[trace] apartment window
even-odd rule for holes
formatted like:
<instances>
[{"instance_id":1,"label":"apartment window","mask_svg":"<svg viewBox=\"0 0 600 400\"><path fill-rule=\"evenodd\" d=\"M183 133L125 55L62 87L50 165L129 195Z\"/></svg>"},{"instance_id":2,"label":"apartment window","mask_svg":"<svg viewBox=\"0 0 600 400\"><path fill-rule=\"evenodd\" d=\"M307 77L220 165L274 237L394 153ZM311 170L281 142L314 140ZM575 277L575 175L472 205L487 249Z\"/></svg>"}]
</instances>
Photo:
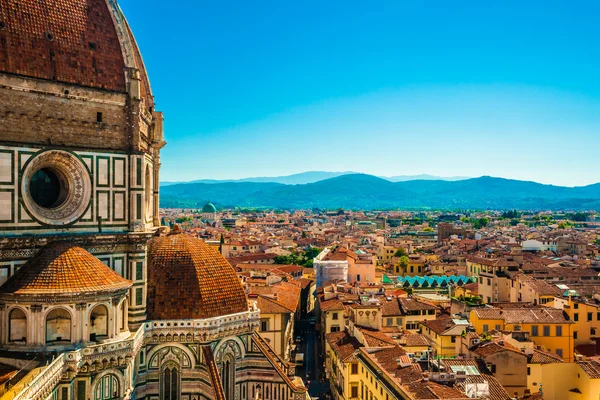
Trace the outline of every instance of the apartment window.
<instances>
[{"instance_id":1,"label":"apartment window","mask_svg":"<svg viewBox=\"0 0 600 400\"><path fill-rule=\"evenodd\" d=\"M358 397L358 387L356 386L352 386L351 389L351 397L355 398Z\"/></svg>"},{"instance_id":2,"label":"apartment window","mask_svg":"<svg viewBox=\"0 0 600 400\"><path fill-rule=\"evenodd\" d=\"M357 274L357 281L361 282L360 281L361 279L360 274Z\"/></svg>"},{"instance_id":3,"label":"apartment window","mask_svg":"<svg viewBox=\"0 0 600 400\"><path fill-rule=\"evenodd\" d=\"M334 320L338 320L338 313L333 313L332 315L332 319Z\"/></svg>"},{"instance_id":4,"label":"apartment window","mask_svg":"<svg viewBox=\"0 0 600 400\"><path fill-rule=\"evenodd\" d=\"M268 320L262 320L261 323L261 331L268 331Z\"/></svg>"},{"instance_id":5,"label":"apartment window","mask_svg":"<svg viewBox=\"0 0 600 400\"><path fill-rule=\"evenodd\" d=\"M590 331L590 335L595 336L596 334L596 330L595 328L591 328Z\"/></svg>"},{"instance_id":6,"label":"apartment window","mask_svg":"<svg viewBox=\"0 0 600 400\"><path fill-rule=\"evenodd\" d=\"M402 326L402 319L400 318L396 318L396 325L401 326Z\"/></svg>"},{"instance_id":7,"label":"apartment window","mask_svg":"<svg viewBox=\"0 0 600 400\"><path fill-rule=\"evenodd\" d=\"M456 336L451 336L451 343L456 343Z\"/></svg>"},{"instance_id":8,"label":"apartment window","mask_svg":"<svg viewBox=\"0 0 600 400\"><path fill-rule=\"evenodd\" d=\"M556 354L562 358L563 356L563 350L561 349L556 349Z\"/></svg>"},{"instance_id":9,"label":"apartment window","mask_svg":"<svg viewBox=\"0 0 600 400\"><path fill-rule=\"evenodd\" d=\"M351 364L351 374L358 374L358 364L353 364L355 363ZM355 397L354 395L353 397Z\"/></svg>"},{"instance_id":10,"label":"apartment window","mask_svg":"<svg viewBox=\"0 0 600 400\"><path fill-rule=\"evenodd\" d=\"M576 339L574 340L578 339L578 333L579 332L575 331L573 333L573 339Z\"/></svg>"},{"instance_id":11,"label":"apartment window","mask_svg":"<svg viewBox=\"0 0 600 400\"><path fill-rule=\"evenodd\" d=\"M579 305L580 304L576 303L574 305L574 309L578 309Z\"/></svg>"},{"instance_id":12,"label":"apartment window","mask_svg":"<svg viewBox=\"0 0 600 400\"><path fill-rule=\"evenodd\" d=\"M492 374L496 373L496 366L495 364L491 364L490 369L490 371Z\"/></svg>"},{"instance_id":13,"label":"apartment window","mask_svg":"<svg viewBox=\"0 0 600 400\"><path fill-rule=\"evenodd\" d=\"M331 332L338 332L340 331L340 327L338 326L332 326L331 328Z\"/></svg>"},{"instance_id":14,"label":"apartment window","mask_svg":"<svg viewBox=\"0 0 600 400\"><path fill-rule=\"evenodd\" d=\"M597 312L597 316L596 317L599 322L600 320L600 312Z\"/></svg>"},{"instance_id":15,"label":"apartment window","mask_svg":"<svg viewBox=\"0 0 600 400\"><path fill-rule=\"evenodd\" d=\"M97 112L97 123L102 123L103 121L103 113L101 112Z\"/></svg>"},{"instance_id":16,"label":"apartment window","mask_svg":"<svg viewBox=\"0 0 600 400\"><path fill-rule=\"evenodd\" d=\"M488 332L489 328L488 324L483 324L483 332Z\"/></svg>"},{"instance_id":17,"label":"apartment window","mask_svg":"<svg viewBox=\"0 0 600 400\"><path fill-rule=\"evenodd\" d=\"M392 326L393 324L393 318L387 318L387 326Z\"/></svg>"},{"instance_id":18,"label":"apartment window","mask_svg":"<svg viewBox=\"0 0 600 400\"><path fill-rule=\"evenodd\" d=\"M550 336L550 326L543 326L543 336Z\"/></svg>"},{"instance_id":19,"label":"apartment window","mask_svg":"<svg viewBox=\"0 0 600 400\"><path fill-rule=\"evenodd\" d=\"M579 316L578 313L574 313L573 318L574 321L578 321L579 320Z\"/></svg>"},{"instance_id":20,"label":"apartment window","mask_svg":"<svg viewBox=\"0 0 600 400\"><path fill-rule=\"evenodd\" d=\"M497 324L495 326L495 330L500 331L501 327L501 325Z\"/></svg>"},{"instance_id":21,"label":"apartment window","mask_svg":"<svg viewBox=\"0 0 600 400\"><path fill-rule=\"evenodd\" d=\"M539 330L537 325L533 325L532 327L531 334L532 337L536 337L539 336Z\"/></svg>"},{"instance_id":22,"label":"apartment window","mask_svg":"<svg viewBox=\"0 0 600 400\"><path fill-rule=\"evenodd\" d=\"M481 276L479 279L479 283L482 284L483 284L483 279Z\"/></svg>"},{"instance_id":23,"label":"apartment window","mask_svg":"<svg viewBox=\"0 0 600 400\"><path fill-rule=\"evenodd\" d=\"M488 277L487 279L487 285L490 286L491 286L491 281Z\"/></svg>"},{"instance_id":24,"label":"apartment window","mask_svg":"<svg viewBox=\"0 0 600 400\"><path fill-rule=\"evenodd\" d=\"M428 310L427 314L430 315L435 315L435 310Z\"/></svg>"},{"instance_id":25,"label":"apartment window","mask_svg":"<svg viewBox=\"0 0 600 400\"><path fill-rule=\"evenodd\" d=\"M556 336L562 336L562 326L558 325L560 326L556 326Z\"/></svg>"},{"instance_id":26,"label":"apartment window","mask_svg":"<svg viewBox=\"0 0 600 400\"><path fill-rule=\"evenodd\" d=\"M530 367L527 367L527 375L529 376L531 373Z\"/></svg>"}]
</instances>

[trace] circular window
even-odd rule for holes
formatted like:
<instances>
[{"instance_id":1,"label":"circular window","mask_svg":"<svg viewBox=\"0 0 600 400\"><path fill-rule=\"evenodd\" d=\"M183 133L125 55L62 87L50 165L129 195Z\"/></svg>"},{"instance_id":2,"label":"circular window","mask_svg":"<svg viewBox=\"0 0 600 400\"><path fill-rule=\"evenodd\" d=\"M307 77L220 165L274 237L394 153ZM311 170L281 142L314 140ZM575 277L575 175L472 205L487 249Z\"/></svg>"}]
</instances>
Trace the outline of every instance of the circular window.
<instances>
[{"instance_id":1,"label":"circular window","mask_svg":"<svg viewBox=\"0 0 600 400\"><path fill-rule=\"evenodd\" d=\"M34 202L41 207L50 209L58 207L64 203L68 194L68 182L60 172L51 168L46 167L40 169L32 175L30 182L30 193Z\"/></svg>"},{"instance_id":2,"label":"circular window","mask_svg":"<svg viewBox=\"0 0 600 400\"><path fill-rule=\"evenodd\" d=\"M64 151L52 150L40 153L29 160L24 168L21 187L23 202L30 215L40 223L51 225L66 225L72 223L81 217L89 206L91 195L91 180L86 167L75 155Z\"/></svg>"}]
</instances>

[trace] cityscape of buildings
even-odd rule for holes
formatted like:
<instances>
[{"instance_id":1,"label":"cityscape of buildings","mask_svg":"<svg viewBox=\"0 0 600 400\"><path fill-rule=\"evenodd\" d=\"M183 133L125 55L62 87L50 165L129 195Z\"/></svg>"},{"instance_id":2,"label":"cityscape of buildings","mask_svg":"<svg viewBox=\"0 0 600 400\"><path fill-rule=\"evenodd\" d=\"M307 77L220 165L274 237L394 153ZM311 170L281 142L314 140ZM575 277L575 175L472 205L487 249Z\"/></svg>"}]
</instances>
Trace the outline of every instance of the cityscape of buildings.
<instances>
[{"instance_id":1,"label":"cityscape of buildings","mask_svg":"<svg viewBox=\"0 0 600 400\"><path fill-rule=\"evenodd\" d=\"M0 400L311 400L402 400L466 399L592 400L600 397L600 215L595 211L495 210L407 211L219 209L209 201L202 208L160 208L161 152L166 145L162 113L157 111L142 56L123 13L114 0L0 0L0 40Z\"/></svg>"}]
</instances>

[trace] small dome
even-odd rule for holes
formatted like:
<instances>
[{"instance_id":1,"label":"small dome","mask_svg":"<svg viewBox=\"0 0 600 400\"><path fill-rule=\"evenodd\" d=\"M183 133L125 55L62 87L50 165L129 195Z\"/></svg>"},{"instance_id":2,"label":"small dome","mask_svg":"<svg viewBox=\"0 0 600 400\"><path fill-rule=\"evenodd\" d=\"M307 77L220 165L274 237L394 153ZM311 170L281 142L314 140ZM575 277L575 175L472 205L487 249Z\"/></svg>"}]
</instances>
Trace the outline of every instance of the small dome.
<instances>
[{"instance_id":1,"label":"small dome","mask_svg":"<svg viewBox=\"0 0 600 400\"><path fill-rule=\"evenodd\" d=\"M175 227L170 234L156 239L151 243L148 273L148 304L147 308L149 320L183 319L201 319L215 317L248 311L247 298L239 279L234 269L220 253L199 239L182 233Z\"/></svg>"},{"instance_id":2,"label":"small dome","mask_svg":"<svg viewBox=\"0 0 600 400\"><path fill-rule=\"evenodd\" d=\"M203 208L203 213L216 213L217 211L215 206L210 202L208 202Z\"/></svg>"},{"instance_id":3,"label":"small dome","mask_svg":"<svg viewBox=\"0 0 600 400\"><path fill-rule=\"evenodd\" d=\"M15 273L5 284L0 287L0 294L12 294L21 296L34 295L71 296L88 293L107 292L122 290L130 287L132 282L122 277L84 249L67 242L57 241L44 247Z\"/></svg>"}]
</instances>

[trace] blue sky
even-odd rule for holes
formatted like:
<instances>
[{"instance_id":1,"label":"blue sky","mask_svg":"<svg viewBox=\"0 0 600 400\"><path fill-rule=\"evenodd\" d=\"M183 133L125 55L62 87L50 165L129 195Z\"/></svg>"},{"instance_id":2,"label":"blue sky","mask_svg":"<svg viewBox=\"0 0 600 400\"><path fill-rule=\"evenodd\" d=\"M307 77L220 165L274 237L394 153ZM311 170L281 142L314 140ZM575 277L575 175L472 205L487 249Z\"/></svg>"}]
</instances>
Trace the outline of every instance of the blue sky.
<instances>
[{"instance_id":1,"label":"blue sky","mask_svg":"<svg viewBox=\"0 0 600 400\"><path fill-rule=\"evenodd\" d=\"M159 111L164 111L167 145L162 154L161 180L218 179L285 175L309 170L356 171L379 175L406 175L426 173L444 176L496 176L572 186L600 182L600 45L599 2L541 1L290 1L160 1L119 0L143 53Z\"/></svg>"}]
</instances>

